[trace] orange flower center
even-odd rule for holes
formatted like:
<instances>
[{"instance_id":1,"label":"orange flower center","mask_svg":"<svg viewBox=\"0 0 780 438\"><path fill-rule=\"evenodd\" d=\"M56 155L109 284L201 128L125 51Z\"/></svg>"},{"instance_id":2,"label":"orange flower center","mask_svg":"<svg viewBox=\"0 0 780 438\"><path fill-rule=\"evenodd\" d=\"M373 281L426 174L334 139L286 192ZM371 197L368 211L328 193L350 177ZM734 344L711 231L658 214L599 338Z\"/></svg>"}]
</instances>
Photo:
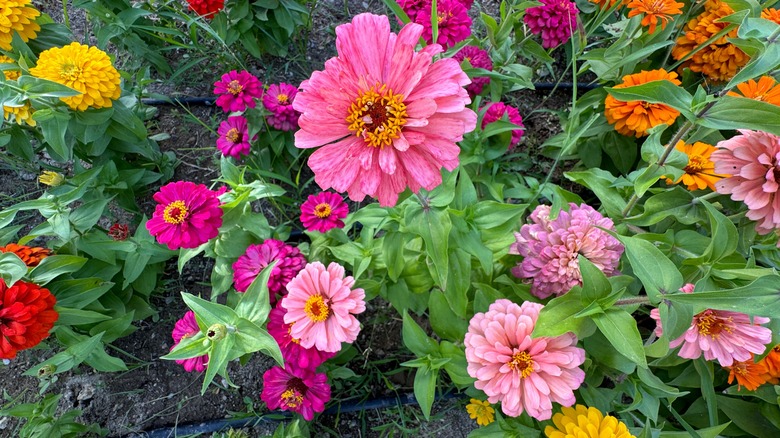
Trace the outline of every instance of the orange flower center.
<instances>
[{"instance_id":1,"label":"orange flower center","mask_svg":"<svg viewBox=\"0 0 780 438\"><path fill-rule=\"evenodd\" d=\"M287 407L292 408L296 408L302 404L303 400L303 395L294 388L290 388L285 391L281 394L281 400Z\"/></svg>"},{"instance_id":2,"label":"orange flower center","mask_svg":"<svg viewBox=\"0 0 780 438\"><path fill-rule=\"evenodd\" d=\"M749 373L747 363L743 362L735 362L733 369L735 373L743 377L748 375Z\"/></svg>"},{"instance_id":3,"label":"orange flower center","mask_svg":"<svg viewBox=\"0 0 780 438\"><path fill-rule=\"evenodd\" d=\"M716 337L723 331L730 333L731 329L728 324L733 320L730 318L724 319L719 317L713 310L707 310L697 315L694 319L700 335Z\"/></svg>"},{"instance_id":4,"label":"orange flower center","mask_svg":"<svg viewBox=\"0 0 780 438\"><path fill-rule=\"evenodd\" d=\"M242 140L242 136L241 134L237 128L231 128L225 135L226 139L233 143L238 143Z\"/></svg>"},{"instance_id":5,"label":"orange flower center","mask_svg":"<svg viewBox=\"0 0 780 438\"><path fill-rule=\"evenodd\" d=\"M319 203L314 209L314 213L317 217L321 218L325 218L329 217L332 211L331 206L327 203Z\"/></svg>"},{"instance_id":6,"label":"orange flower center","mask_svg":"<svg viewBox=\"0 0 780 438\"><path fill-rule=\"evenodd\" d=\"M406 106L403 102L404 95L395 94L384 85L376 90L371 90L361 93L351 106L346 121L349 125L348 129L364 139L369 147L383 147L391 145L395 139L400 137L401 129L406 123Z\"/></svg>"},{"instance_id":7,"label":"orange flower center","mask_svg":"<svg viewBox=\"0 0 780 438\"><path fill-rule=\"evenodd\" d=\"M237 95L243 91L243 86L236 80L232 80L228 85L227 89L231 94L235 96Z\"/></svg>"},{"instance_id":8,"label":"orange flower center","mask_svg":"<svg viewBox=\"0 0 780 438\"><path fill-rule=\"evenodd\" d=\"M81 74L81 69L74 64L70 63L66 63L61 66L60 71L60 78L70 81L74 81L78 79Z\"/></svg>"},{"instance_id":9,"label":"orange flower center","mask_svg":"<svg viewBox=\"0 0 780 438\"><path fill-rule=\"evenodd\" d=\"M165 222L176 225L181 223L187 218L189 211L183 200L176 200L167 205L164 211L163 218Z\"/></svg>"},{"instance_id":10,"label":"orange flower center","mask_svg":"<svg viewBox=\"0 0 780 438\"><path fill-rule=\"evenodd\" d=\"M330 309L321 295L313 295L305 302L304 311L311 321L316 322L321 322L326 320L330 313Z\"/></svg>"},{"instance_id":11,"label":"orange flower center","mask_svg":"<svg viewBox=\"0 0 780 438\"><path fill-rule=\"evenodd\" d=\"M522 351L524 352L515 353L512 357L511 361L507 363L507 364L511 370L519 372L521 374L521 378L525 378L529 376L534 370L534 364L532 359L529 353Z\"/></svg>"},{"instance_id":12,"label":"orange flower center","mask_svg":"<svg viewBox=\"0 0 780 438\"><path fill-rule=\"evenodd\" d=\"M691 175L696 174L701 172L709 161L703 157L699 155L690 155L688 165L683 169L686 173Z\"/></svg>"},{"instance_id":13,"label":"orange flower center","mask_svg":"<svg viewBox=\"0 0 780 438\"><path fill-rule=\"evenodd\" d=\"M287 104L289 99L289 96L286 94L281 93L276 96L278 103L283 104Z\"/></svg>"}]
</instances>

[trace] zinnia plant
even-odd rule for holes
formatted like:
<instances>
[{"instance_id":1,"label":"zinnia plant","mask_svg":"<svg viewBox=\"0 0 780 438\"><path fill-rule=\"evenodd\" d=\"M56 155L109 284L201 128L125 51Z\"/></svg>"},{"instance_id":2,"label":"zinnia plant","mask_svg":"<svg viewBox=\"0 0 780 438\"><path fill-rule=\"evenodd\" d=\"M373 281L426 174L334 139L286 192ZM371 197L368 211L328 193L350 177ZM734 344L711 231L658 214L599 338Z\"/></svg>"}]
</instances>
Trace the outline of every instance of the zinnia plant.
<instances>
[{"instance_id":1,"label":"zinnia plant","mask_svg":"<svg viewBox=\"0 0 780 438\"><path fill-rule=\"evenodd\" d=\"M552 419L554 425L546 427L544 431L547 438L590 437L631 438L635 438L629 431L626 425L615 417L609 415L605 415L595 408L578 404L574 407L563 407L560 413L556 413Z\"/></svg>"},{"instance_id":2,"label":"zinnia plant","mask_svg":"<svg viewBox=\"0 0 780 438\"><path fill-rule=\"evenodd\" d=\"M511 140L509 146L510 149L515 147L521 139L524 133L524 127L522 118L516 108L501 102L494 102L489 104L489 106L483 115L481 128L483 129L489 124L498 120L500 120L505 116L507 117L508 121L518 126L519 128L511 131Z\"/></svg>"},{"instance_id":3,"label":"zinnia plant","mask_svg":"<svg viewBox=\"0 0 780 438\"><path fill-rule=\"evenodd\" d=\"M214 83L214 92L217 96L216 105L220 107L226 112L240 112L250 108L256 108L256 99L260 99L263 94L262 83L257 78L246 71L239 71L233 70L223 75L220 80Z\"/></svg>"},{"instance_id":4,"label":"zinnia plant","mask_svg":"<svg viewBox=\"0 0 780 438\"><path fill-rule=\"evenodd\" d=\"M264 106L271 114L266 117L267 123L276 129L284 131L294 131L298 129L298 119L300 115L293 107L293 102L297 93L297 87L284 83L270 85L267 91L263 94L262 101Z\"/></svg>"},{"instance_id":5,"label":"zinnia plant","mask_svg":"<svg viewBox=\"0 0 780 438\"><path fill-rule=\"evenodd\" d=\"M195 248L217 236L219 228L222 224L222 218L223 214L217 192L211 191L204 185L186 181L179 181L170 183L162 187L153 197L158 204L152 217L147 221L146 226L151 235L155 236L158 242L167 245L169 249L173 250L181 248Z\"/></svg>"},{"instance_id":6,"label":"zinnia plant","mask_svg":"<svg viewBox=\"0 0 780 438\"><path fill-rule=\"evenodd\" d=\"M577 27L577 20L579 11L575 3L569 0L541 0L542 5L527 9L524 18L525 23L533 34L542 36L542 46L545 48L554 48L568 41Z\"/></svg>"},{"instance_id":7,"label":"zinnia plant","mask_svg":"<svg viewBox=\"0 0 780 438\"><path fill-rule=\"evenodd\" d=\"M605 114L607 121L615 126L615 130L621 134L628 136L642 137L647 135L649 129L662 124L672 125L680 113L676 109L663 104L640 101L630 101L626 102L620 101L608 94L605 101ZM653 81L666 80L676 85L682 84L677 78L677 74L663 69L657 69L624 76L621 83L613 88L625 88L644 84Z\"/></svg>"},{"instance_id":8,"label":"zinnia plant","mask_svg":"<svg viewBox=\"0 0 780 438\"><path fill-rule=\"evenodd\" d=\"M18 351L28 349L37 345L48 336L59 316L54 309L56 300L49 290L32 283L22 281L18 281L11 286L7 286L4 280L0 278L0 359L14 359Z\"/></svg>"},{"instance_id":9,"label":"zinnia plant","mask_svg":"<svg viewBox=\"0 0 780 438\"><path fill-rule=\"evenodd\" d=\"M629 18L642 14L643 16L641 23L644 26L649 26L648 31L650 34L654 33L660 21L662 31L673 18L673 16L681 14L684 4L671 0L631 0L627 6L630 10L628 14Z\"/></svg>"},{"instance_id":10,"label":"zinnia plant","mask_svg":"<svg viewBox=\"0 0 780 438\"><path fill-rule=\"evenodd\" d=\"M306 259L300 252L298 248L293 247L275 239L269 239L260 244L249 245L245 252L232 266L234 273L234 282L236 290L244 293L263 269L274 261L278 261L270 274L268 282L269 300L272 305L277 301L277 294L284 296L286 292L286 285L306 266Z\"/></svg>"},{"instance_id":11,"label":"zinnia plant","mask_svg":"<svg viewBox=\"0 0 780 438\"><path fill-rule=\"evenodd\" d=\"M288 363L284 368L276 366L265 372L263 376L263 390L260 398L267 404L269 409L280 409L301 414L305 420L310 421L314 418L314 414L324 411L325 403L329 401L331 396L331 389L327 382L327 375L323 373L317 373L312 369L299 368L294 365Z\"/></svg>"},{"instance_id":12,"label":"zinnia plant","mask_svg":"<svg viewBox=\"0 0 780 438\"><path fill-rule=\"evenodd\" d=\"M11 43L14 33L18 34L25 43L36 38L37 32L41 29L36 20L40 15L39 11L29 6L31 0L4 0L0 6L0 49L10 51L12 48Z\"/></svg>"},{"instance_id":13,"label":"zinnia plant","mask_svg":"<svg viewBox=\"0 0 780 438\"><path fill-rule=\"evenodd\" d=\"M316 195L310 195L307 199L301 206L301 212L300 219L305 228L310 231L316 231L324 233L333 228L343 228L345 225L342 219L346 218L349 212L348 206L340 195L329 192L322 192Z\"/></svg>"},{"instance_id":14,"label":"zinnia plant","mask_svg":"<svg viewBox=\"0 0 780 438\"><path fill-rule=\"evenodd\" d=\"M684 169L683 175L673 182L667 178L667 183L677 184L681 182L690 190L701 190L707 188L714 191L716 183L726 176L715 173L715 164L711 159L711 155L717 149L713 146L702 142L696 142L692 144L685 144L682 140L674 147L679 151L685 153L688 157L688 162Z\"/></svg>"},{"instance_id":15,"label":"zinnia plant","mask_svg":"<svg viewBox=\"0 0 780 438\"><path fill-rule=\"evenodd\" d=\"M248 131L246 118L242 116L231 116L220 124L218 131L217 148L221 151L224 156L229 156L237 159L249 154L251 146Z\"/></svg>"},{"instance_id":16,"label":"zinnia plant","mask_svg":"<svg viewBox=\"0 0 780 438\"><path fill-rule=\"evenodd\" d=\"M200 329L198 325L193 311L187 311L183 317L176 322L172 332L172 336L174 343L171 348L172 351L182 340L190 337L200 332ZM192 371L202 372L206 369L209 359L208 354L187 359L176 360L175 363L182 365L186 372L194 372Z\"/></svg>"}]
</instances>

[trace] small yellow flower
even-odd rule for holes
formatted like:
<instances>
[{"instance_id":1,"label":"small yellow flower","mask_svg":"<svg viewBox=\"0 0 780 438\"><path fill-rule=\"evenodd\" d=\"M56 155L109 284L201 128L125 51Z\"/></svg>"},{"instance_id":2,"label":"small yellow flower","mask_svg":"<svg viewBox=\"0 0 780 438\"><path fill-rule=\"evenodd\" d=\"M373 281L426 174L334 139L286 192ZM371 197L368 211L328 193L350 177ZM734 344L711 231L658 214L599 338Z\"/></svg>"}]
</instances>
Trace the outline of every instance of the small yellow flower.
<instances>
[{"instance_id":1,"label":"small yellow flower","mask_svg":"<svg viewBox=\"0 0 780 438\"><path fill-rule=\"evenodd\" d=\"M32 7L27 7L31 0L2 0L0 3L0 49L7 50L11 50L11 43L14 32L18 33L24 42L26 42L36 37L40 27L35 21L36 17L40 16L40 12Z\"/></svg>"},{"instance_id":2,"label":"small yellow flower","mask_svg":"<svg viewBox=\"0 0 780 438\"><path fill-rule=\"evenodd\" d=\"M20 69L7 69L3 71L6 80L16 80L21 74ZM16 62L12 59L4 55L0 55L0 64L11 64L16 65Z\"/></svg>"},{"instance_id":3,"label":"small yellow flower","mask_svg":"<svg viewBox=\"0 0 780 438\"><path fill-rule=\"evenodd\" d=\"M112 106L112 101L118 99L121 93L119 73L113 66L108 55L96 47L91 47L74 42L61 48L48 49L40 54L37 66L29 70L33 76L59 83L79 91L80 95L60 98L71 108L80 111L84 111L89 108L103 108Z\"/></svg>"},{"instance_id":4,"label":"small yellow flower","mask_svg":"<svg viewBox=\"0 0 780 438\"><path fill-rule=\"evenodd\" d=\"M492 423L495 419L494 415L495 411L488 401L482 401L472 398L466 408L470 418L475 419L480 426L486 426Z\"/></svg>"},{"instance_id":5,"label":"small yellow flower","mask_svg":"<svg viewBox=\"0 0 780 438\"><path fill-rule=\"evenodd\" d=\"M612 416L605 416L597 409L593 407L587 407L583 405L576 405L575 408L563 407L562 412L554 415L552 419L554 426L546 426L544 433L549 438L565 438L569 437L586 438L635 438L628 430L627 426L616 418Z\"/></svg>"},{"instance_id":6,"label":"small yellow flower","mask_svg":"<svg viewBox=\"0 0 780 438\"><path fill-rule=\"evenodd\" d=\"M32 108L29 101L26 101L22 106L16 107L7 106L3 106L4 119L9 121L12 114L14 117L14 121L19 125L26 124L30 126L36 126L36 121L32 117L33 113L35 112Z\"/></svg>"},{"instance_id":7,"label":"small yellow flower","mask_svg":"<svg viewBox=\"0 0 780 438\"><path fill-rule=\"evenodd\" d=\"M61 174L53 171L43 171L41 175L38 177L38 181L43 184L54 187L61 185L64 181L65 177Z\"/></svg>"}]
</instances>

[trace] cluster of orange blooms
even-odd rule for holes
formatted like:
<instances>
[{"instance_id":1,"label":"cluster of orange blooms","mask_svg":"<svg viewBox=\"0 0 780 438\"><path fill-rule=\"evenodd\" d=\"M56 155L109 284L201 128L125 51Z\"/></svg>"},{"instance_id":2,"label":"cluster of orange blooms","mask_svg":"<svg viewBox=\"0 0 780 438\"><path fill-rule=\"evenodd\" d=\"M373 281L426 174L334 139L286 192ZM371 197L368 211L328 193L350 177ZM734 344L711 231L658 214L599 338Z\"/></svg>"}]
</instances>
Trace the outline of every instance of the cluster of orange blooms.
<instances>
[{"instance_id":1,"label":"cluster of orange blooms","mask_svg":"<svg viewBox=\"0 0 780 438\"><path fill-rule=\"evenodd\" d=\"M766 357L754 364L753 360L743 362L735 362L733 366L727 368L729 371L728 383L731 384L736 379L739 388L744 387L748 390L753 391L765 383L778 384L780 381L780 345L774 347Z\"/></svg>"},{"instance_id":2,"label":"cluster of orange blooms","mask_svg":"<svg viewBox=\"0 0 780 438\"><path fill-rule=\"evenodd\" d=\"M51 250L47 248L37 247L31 247L14 243L10 243L0 247L0 253L14 253L29 267L35 267L45 258L52 254Z\"/></svg>"}]
</instances>

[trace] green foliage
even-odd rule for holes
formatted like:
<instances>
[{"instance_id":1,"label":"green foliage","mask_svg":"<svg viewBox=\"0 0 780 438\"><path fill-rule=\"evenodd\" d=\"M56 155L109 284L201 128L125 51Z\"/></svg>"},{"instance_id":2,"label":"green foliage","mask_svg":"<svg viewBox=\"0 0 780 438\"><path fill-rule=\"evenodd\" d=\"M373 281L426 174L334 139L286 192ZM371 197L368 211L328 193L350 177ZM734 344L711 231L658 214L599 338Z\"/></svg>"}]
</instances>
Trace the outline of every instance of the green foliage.
<instances>
[{"instance_id":1,"label":"green foliage","mask_svg":"<svg viewBox=\"0 0 780 438\"><path fill-rule=\"evenodd\" d=\"M59 437L68 438L104 436L109 432L95 424L86 425L77 422L76 418L81 414L81 410L69 410L60 415L56 415L57 406L62 395L51 393L36 403L30 403L16 404L12 406L7 405L0 409L0 415L28 419L18 432L18 436L22 438L43 437Z\"/></svg>"}]
</instances>

